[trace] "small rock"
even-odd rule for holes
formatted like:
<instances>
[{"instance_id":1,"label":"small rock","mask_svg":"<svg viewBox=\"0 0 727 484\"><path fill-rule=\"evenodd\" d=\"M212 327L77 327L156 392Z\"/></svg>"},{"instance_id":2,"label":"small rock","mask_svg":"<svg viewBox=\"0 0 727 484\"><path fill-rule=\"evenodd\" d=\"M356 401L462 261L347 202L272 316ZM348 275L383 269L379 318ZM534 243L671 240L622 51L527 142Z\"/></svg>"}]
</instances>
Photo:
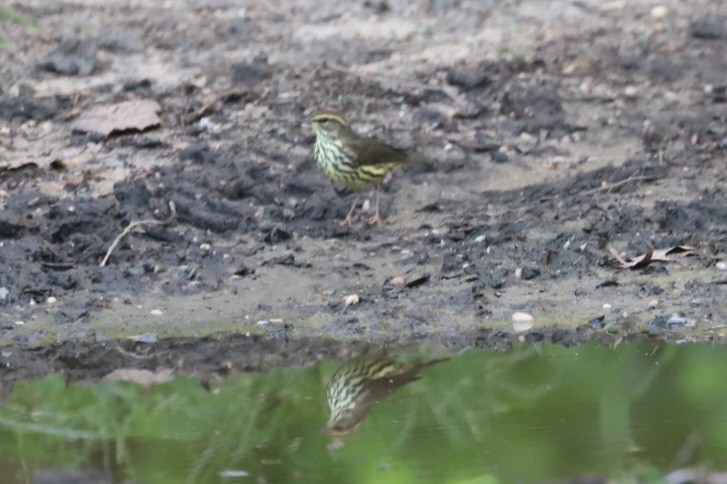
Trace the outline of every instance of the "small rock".
<instances>
[{"instance_id":1,"label":"small rock","mask_svg":"<svg viewBox=\"0 0 727 484\"><path fill-rule=\"evenodd\" d=\"M181 161L190 161L197 164L213 164L217 161L218 154L209 148L209 146L202 144L194 144L182 150L178 156Z\"/></svg>"},{"instance_id":2,"label":"small rock","mask_svg":"<svg viewBox=\"0 0 727 484\"><path fill-rule=\"evenodd\" d=\"M485 242L486 238L486 236L484 235L480 235L475 238L475 242L480 243Z\"/></svg>"},{"instance_id":3,"label":"small rock","mask_svg":"<svg viewBox=\"0 0 727 484\"><path fill-rule=\"evenodd\" d=\"M277 227L273 227L269 232L264 235L264 241L269 244L274 244L278 243L282 241L290 240L292 238L292 234L287 231Z\"/></svg>"},{"instance_id":4,"label":"small rock","mask_svg":"<svg viewBox=\"0 0 727 484\"><path fill-rule=\"evenodd\" d=\"M712 101L716 103L723 103L727 101L727 85L721 85L719 86L714 86L712 90ZM712 134L719 134L719 128L714 128Z\"/></svg>"},{"instance_id":5,"label":"small rock","mask_svg":"<svg viewBox=\"0 0 727 484\"><path fill-rule=\"evenodd\" d=\"M155 310L151 310L150 313L151 315L158 316L162 315L163 313L162 311L158 309L153 309Z\"/></svg>"},{"instance_id":6,"label":"small rock","mask_svg":"<svg viewBox=\"0 0 727 484\"><path fill-rule=\"evenodd\" d=\"M659 305L659 301L658 299L654 299L650 301L648 305L649 305L650 308L655 308Z\"/></svg>"},{"instance_id":7,"label":"small rock","mask_svg":"<svg viewBox=\"0 0 727 484\"><path fill-rule=\"evenodd\" d=\"M727 270L727 263L723 262L717 262L715 266L717 270ZM1 295L0 297L1 299Z\"/></svg>"},{"instance_id":8,"label":"small rock","mask_svg":"<svg viewBox=\"0 0 727 484\"><path fill-rule=\"evenodd\" d=\"M388 284L393 285L404 287L406 284L406 280L401 276L397 276L392 278L388 281Z\"/></svg>"},{"instance_id":9,"label":"small rock","mask_svg":"<svg viewBox=\"0 0 727 484\"><path fill-rule=\"evenodd\" d=\"M200 248L201 250L206 252L211 250L211 245L207 243L204 243L200 245Z\"/></svg>"},{"instance_id":10,"label":"small rock","mask_svg":"<svg viewBox=\"0 0 727 484\"><path fill-rule=\"evenodd\" d=\"M458 86L467 89L472 89L486 85L489 81L485 69L479 66L456 66L448 71L447 76L447 82L451 85Z\"/></svg>"},{"instance_id":11,"label":"small rock","mask_svg":"<svg viewBox=\"0 0 727 484\"><path fill-rule=\"evenodd\" d=\"M533 326L533 317L526 313L520 312L516 312L512 315L513 327L514 331L518 332L522 332L530 330Z\"/></svg>"},{"instance_id":12,"label":"small rock","mask_svg":"<svg viewBox=\"0 0 727 484\"><path fill-rule=\"evenodd\" d=\"M47 304L53 304L57 303L57 298L52 296L51 296L46 299Z\"/></svg>"},{"instance_id":13,"label":"small rock","mask_svg":"<svg viewBox=\"0 0 727 484\"><path fill-rule=\"evenodd\" d=\"M683 326L687 325L688 321L688 319L687 318L682 316L677 313L674 313L667 321L667 325L672 326Z\"/></svg>"},{"instance_id":14,"label":"small rock","mask_svg":"<svg viewBox=\"0 0 727 484\"><path fill-rule=\"evenodd\" d=\"M37 61L38 68L57 73L67 75L77 75L86 76L92 73L95 65L97 45L94 40L84 40L69 38L62 41L58 47L46 57L42 58Z\"/></svg>"},{"instance_id":15,"label":"small rock","mask_svg":"<svg viewBox=\"0 0 727 484\"><path fill-rule=\"evenodd\" d=\"M495 151L490 153L490 157L492 162L498 164L500 164L505 163L509 161L509 158L507 154L499 151Z\"/></svg>"},{"instance_id":16,"label":"small rock","mask_svg":"<svg viewBox=\"0 0 727 484\"><path fill-rule=\"evenodd\" d=\"M5 300L8 296L9 294L9 290L5 287L0 287L0 301L1 301Z\"/></svg>"},{"instance_id":17,"label":"small rock","mask_svg":"<svg viewBox=\"0 0 727 484\"><path fill-rule=\"evenodd\" d=\"M612 307L612 305L607 303L605 303L602 305L603 309L611 309Z\"/></svg>"},{"instance_id":18,"label":"small rock","mask_svg":"<svg viewBox=\"0 0 727 484\"><path fill-rule=\"evenodd\" d=\"M349 295L344 298L345 303L345 307L349 307L350 306L359 304L360 300L359 296L355 294L351 294L353 295Z\"/></svg>"},{"instance_id":19,"label":"small rock","mask_svg":"<svg viewBox=\"0 0 727 484\"><path fill-rule=\"evenodd\" d=\"M18 320L13 323L17 326L20 326L25 325L25 322L21 320Z\"/></svg>"},{"instance_id":20,"label":"small rock","mask_svg":"<svg viewBox=\"0 0 727 484\"><path fill-rule=\"evenodd\" d=\"M540 271L538 269L526 266L522 268L521 273L521 278L524 280L530 280L540 275Z\"/></svg>"},{"instance_id":21,"label":"small rock","mask_svg":"<svg viewBox=\"0 0 727 484\"><path fill-rule=\"evenodd\" d=\"M657 331L662 330L666 327L667 323L667 319L663 316L657 316L649 325L649 329L652 331Z\"/></svg>"},{"instance_id":22,"label":"small rock","mask_svg":"<svg viewBox=\"0 0 727 484\"><path fill-rule=\"evenodd\" d=\"M604 323L605 319L605 315L602 315L592 319L587 324L593 329L603 329L605 325Z\"/></svg>"},{"instance_id":23,"label":"small rock","mask_svg":"<svg viewBox=\"0 0 727 484\"><path fill-rule=\"evenodd\" d=\"M706 13L691 21L689 28L689 34L693 37L701 39L710 40L727 37L727 17L708 13Z\"/></svg>"},{"instance_id":24,"label":"small rock","mask_svg":"<svg viewBox=\"0 0 727 484\"><path fill-rule=\"evenodd\" d=\"M658 21L663 19L669 14L669 10L666 6L660 5L658 5L651 8L650 14L652 18Z\"/></svg>"}]
</instances>

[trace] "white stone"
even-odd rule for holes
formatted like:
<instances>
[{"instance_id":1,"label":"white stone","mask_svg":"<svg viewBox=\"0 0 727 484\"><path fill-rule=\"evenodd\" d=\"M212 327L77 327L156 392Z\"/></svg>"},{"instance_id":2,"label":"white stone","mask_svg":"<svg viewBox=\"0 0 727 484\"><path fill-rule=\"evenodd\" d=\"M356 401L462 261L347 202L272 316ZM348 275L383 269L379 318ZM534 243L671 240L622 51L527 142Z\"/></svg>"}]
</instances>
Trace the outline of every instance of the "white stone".
<instances>
[{"instance_id":1,"label":"white stone","mask_svg":"<svg viewBox=\"0 0 727 484\"><path fill-rule=\"evenodd\" d=\"M515 312L512 316L513 325L512 326L515 332L522 332L530 330L533 326L533 317L529 314L522 312Z\"/></svg>"},{"instance_id":2,"label":"white stone","mask_svg":"<svg viewBox=\"0 0 727 484\"><path fill-rule=\"evenodd\" d=\"M356 294L352 294L347 296L344 298L345 303L345 307L349 307L350 306L359 304L360 300L360 297Z\"/></svg>"}]
</instances>

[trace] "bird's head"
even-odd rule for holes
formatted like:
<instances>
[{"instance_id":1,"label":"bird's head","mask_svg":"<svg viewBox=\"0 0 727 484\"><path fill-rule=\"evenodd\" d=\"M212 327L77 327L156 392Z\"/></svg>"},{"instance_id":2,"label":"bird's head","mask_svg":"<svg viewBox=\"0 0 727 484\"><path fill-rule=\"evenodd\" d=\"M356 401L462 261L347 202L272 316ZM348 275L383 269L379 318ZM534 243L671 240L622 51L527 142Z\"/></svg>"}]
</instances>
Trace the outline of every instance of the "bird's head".
<instances>
[{"instance_id":1,"label":"bird's head","mask_svg":"<svg viewBox=\"0 0 727 484\"><path fill-rule=\"evenodd\" d=\"M338 138L341 132L346 130L350 130L350 125L348 121L344 116L337 112L324 110L316 112L310 117L310 121L317 137L328 139L334 139Z\"/></svg>"}]
</instances>

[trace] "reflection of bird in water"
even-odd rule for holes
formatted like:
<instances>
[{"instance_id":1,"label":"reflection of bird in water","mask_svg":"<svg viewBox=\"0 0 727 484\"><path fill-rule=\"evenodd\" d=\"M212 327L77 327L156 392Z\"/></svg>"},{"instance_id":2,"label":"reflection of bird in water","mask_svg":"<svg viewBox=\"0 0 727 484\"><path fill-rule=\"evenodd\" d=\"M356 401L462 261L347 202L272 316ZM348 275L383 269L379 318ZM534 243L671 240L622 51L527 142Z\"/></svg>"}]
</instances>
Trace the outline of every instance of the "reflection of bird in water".
<instances>
[{"instance_id":1,"label":"reflection of bird in water","mask_svg":"<svg viewBox=\"0 0 727 484\"><path fill-rule=\"evenodd\" d=\"M436 359L422 363L412 364L394 360L385 351L371 352L367 350L341 365L332 377L327 390L327 399L331 415L325 430L331 435L347 435L356 432L375 403L377 403L403 386L420 378L419 372L428 367L448 359L449 358Z\"/></svg>"}]
</instances>

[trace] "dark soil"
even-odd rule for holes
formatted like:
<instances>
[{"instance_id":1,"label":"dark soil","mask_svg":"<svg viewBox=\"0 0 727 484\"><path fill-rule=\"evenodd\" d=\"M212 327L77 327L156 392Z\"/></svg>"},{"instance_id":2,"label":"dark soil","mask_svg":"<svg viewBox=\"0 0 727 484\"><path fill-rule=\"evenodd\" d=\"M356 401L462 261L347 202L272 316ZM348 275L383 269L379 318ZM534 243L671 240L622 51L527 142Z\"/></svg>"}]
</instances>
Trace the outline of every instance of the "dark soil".
<instances>
[{"instance_id":1,"label":"dark soil","mask_svg":"<svg viewBox=\"0 0 727 484\"><path fill-rule=\"evenodd\" d=\"M187 373L261 369L271 365L295 365L338 354L347 342L505 349L514 341L577 343L594 339L609 344L645 334L681 341L724 341L727 325L725 253L727 249L727 197L726 10L723 1L702 0L668 7L665 15L644 6L603 9L600 2L392 2L381 12L366 2L330 7L305 1L292 10L263 3L200 1L190 9L163 8L159 2L107 3L26 2L10 6L37 24L36 28L0 19L7 45L0 50L0 334L4 381L62 371L74 378L96 378L120 367L171 368ZM311 161L313 135L305 116L323 106L342 110L360 131L421 154L432 161L406 167L384 185L385 226L339 228L353 195L332 185ZM161 127L104 134L73 131L72 122L91 108L130 100L153 100L161 106ZM636 270L620 269L609 246L634 258L650 246L661 249L679 245L694 247L694 255L668 263L654 262ZM99 266L115 238L131 223L152 220L121 240L104 268ZM533 329L513 328L511 317L516 311L533 315ZM348 295L358 295L360 304L345 306Z\"/></svg>"}]
</instances>

